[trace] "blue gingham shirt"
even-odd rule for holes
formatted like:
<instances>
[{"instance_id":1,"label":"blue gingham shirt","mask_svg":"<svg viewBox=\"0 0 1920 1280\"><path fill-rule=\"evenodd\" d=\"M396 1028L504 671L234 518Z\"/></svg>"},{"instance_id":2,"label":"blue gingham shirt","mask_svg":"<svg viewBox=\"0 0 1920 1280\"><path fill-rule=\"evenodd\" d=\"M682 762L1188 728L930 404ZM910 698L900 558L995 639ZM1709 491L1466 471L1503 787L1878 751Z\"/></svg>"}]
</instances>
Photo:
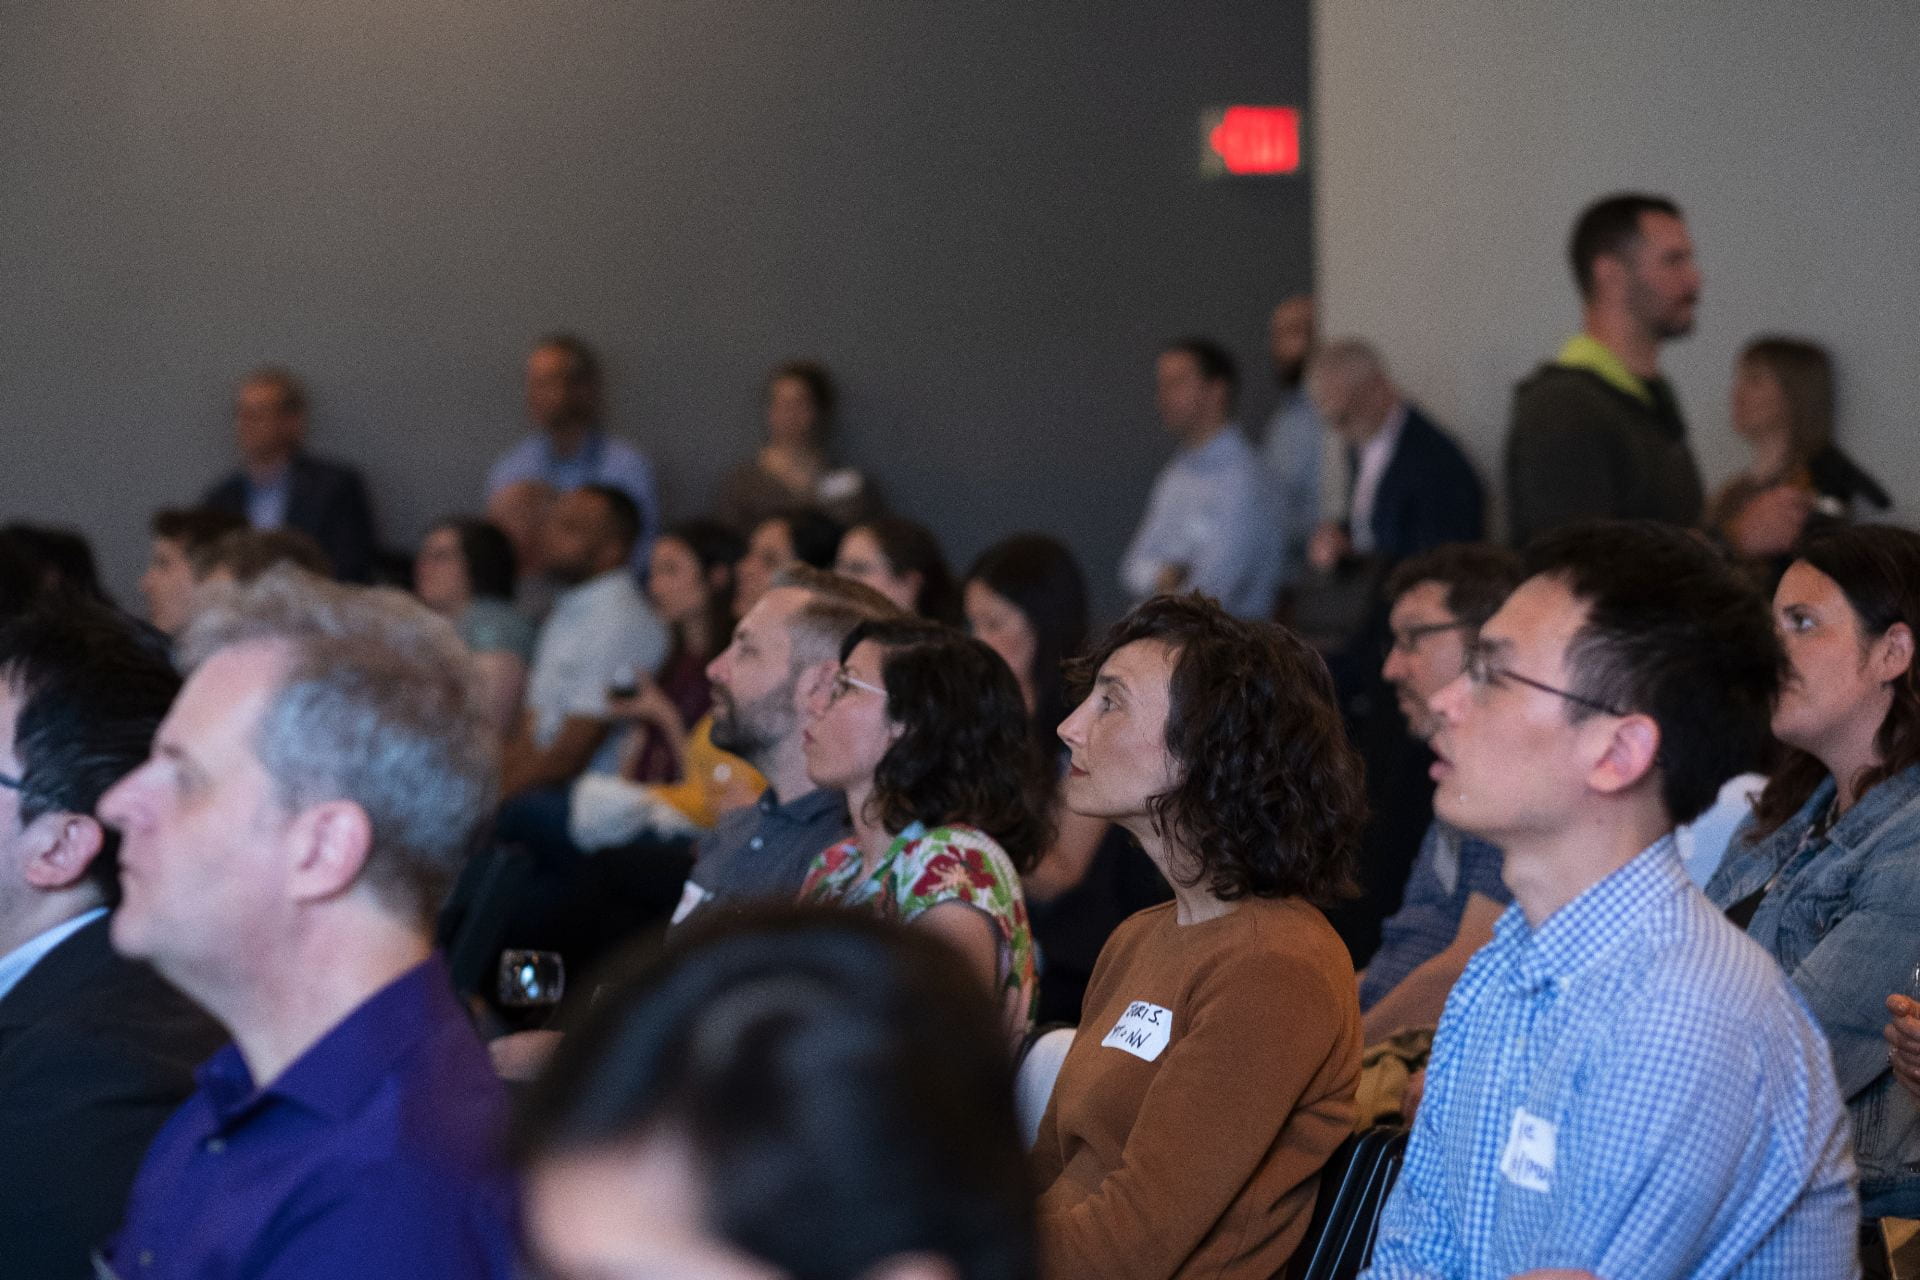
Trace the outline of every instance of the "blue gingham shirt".
<instances>
[{"instance_id":1,"label":"blue gingham shirt","mask_svg":"<svg viewBox=\"0 0 1920 1280\"><path fill-rule=\"evenodd\" d=\"M1539 1268L1581 1269L1612 1280L1774 1280L1854 1277L1857 1212L1848 1130L1826 1043L1773 960L1725 920L1690 883L1667 836L1534 927L1512 906L1454 988L1442 1018L1405 1167L1388 1202L1368 1280L1426 1277L1501 1280Z\"/></svg>"}]
</instances>

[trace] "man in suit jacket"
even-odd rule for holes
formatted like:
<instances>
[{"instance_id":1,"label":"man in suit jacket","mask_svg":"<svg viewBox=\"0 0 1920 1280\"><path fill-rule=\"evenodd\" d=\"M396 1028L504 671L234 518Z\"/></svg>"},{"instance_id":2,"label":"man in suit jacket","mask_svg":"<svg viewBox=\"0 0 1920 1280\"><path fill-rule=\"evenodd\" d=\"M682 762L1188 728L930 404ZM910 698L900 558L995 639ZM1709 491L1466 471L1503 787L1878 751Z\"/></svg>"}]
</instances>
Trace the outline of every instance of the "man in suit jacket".
<instances>
[{"instance_id":1,"label":"man in suit jacket","mask_svg":"<svg viewBox=\"0 0 1920 1280\"><path fill-rule=\"evenodd\" d=\"M118 900L117 837L91 816L105 787L140 763L179 683L158 640L100 606L67 603L56 613L31 611L0 628L0 1154L0 1273L56 1280L90 1276L89 1252L118 1225L129 1186L153 1134L194 1087L192 1070L225 1039L218 1025L146 967L116 956L108 943L108 909Z\"/></svg>"},{"instance_id":2,"label":"man in suit jacket","mask_svg":"<svg viewBox=\"0 0 1920 1280\"><path fill-rule=\"evenodd\" d=\"M1309 561L1317 568L1328 569L1351 555L1368 556L1388 565L1447 543L1479 540L1484 532L1484 495L1479 479L1459 445L1401 394L1378 353L1362 340L1346 339L1327 344L1314 358L1308 374L1309 392L1328 426L1348 448L1350 486L1346 520L1322 524L1309 547Z\"/></svg>"},{"instance_id":3,"label":"man in suit jacket","mask_svg":"<svg viewBox=\"0 0 1920 1280\"><path fill-rule=\"evenodd\" d=\"M369 582L377 547L371 507L363 480L355 469L304 452L307 423L305 390L291 372L267 367L249 375L237 389L235 415L241 467L211 488L200 501L203 506L240 515L255 529L291 528L311 536L326 553L339 580L351 582Z\"/></svg>"}]
</instances>

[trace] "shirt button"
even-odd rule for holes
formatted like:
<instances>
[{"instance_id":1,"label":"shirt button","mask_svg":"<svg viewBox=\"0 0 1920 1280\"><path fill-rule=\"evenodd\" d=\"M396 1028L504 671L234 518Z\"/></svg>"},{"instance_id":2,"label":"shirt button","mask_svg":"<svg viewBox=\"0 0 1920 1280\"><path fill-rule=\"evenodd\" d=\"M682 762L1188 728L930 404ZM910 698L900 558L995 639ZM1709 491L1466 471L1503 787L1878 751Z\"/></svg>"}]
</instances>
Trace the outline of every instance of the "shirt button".
<instances>
[{"instance_id":1,"label":"shirt button","mask_svg":"<svg viewBox=\"0 0 1920 1280\"><path fill-rule=\"evenodd\" d=\"M226 1142L221 1138L216 1137L206 1140L205 1149L209 1154L222 1154L226 1148Z\"/></svg>"},{"instance_id":2,"label":"shirt button","mask_svg":"<svg viewBox=\"0 0 1920 1280\"><path fill-rule=\"evenodd\" d=\"M754 836L749 842L750 847L757 850L763 847L764 843L764 839L759 836Z\"/></svg>"}]
</instances>

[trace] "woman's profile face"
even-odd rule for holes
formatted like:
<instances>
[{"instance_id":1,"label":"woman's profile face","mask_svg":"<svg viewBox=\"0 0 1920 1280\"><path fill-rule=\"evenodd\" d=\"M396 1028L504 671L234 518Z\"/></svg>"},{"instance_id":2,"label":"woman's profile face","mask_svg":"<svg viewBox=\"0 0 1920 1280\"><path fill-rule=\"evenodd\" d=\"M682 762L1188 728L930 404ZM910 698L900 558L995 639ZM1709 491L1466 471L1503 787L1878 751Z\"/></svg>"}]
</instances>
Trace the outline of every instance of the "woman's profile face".
<instances>
[{"instance_id":1,"label":"woman's profile face","mask_svg":"<svg viewBox=\"0 0 1920 1280\"><path fill-rule=\"evenodd\" d=\"M883 756L902 730L888 715L882 672L884 650L872 641L864 641L853 649L837 674L814 695L802 739L808 776L817 786L845 791L868 783Z\"/></svg>"},{"instance_id":2,"label":"woman's profile face","mask_svg":"<svg viewBox=\"0 0 1920 1280\"><path fill-rule=\"evenodd\" d=\"M1775 624L1789 658L1790 672L1776 703L1771 727L1781 741L1826 760L1841 754L1856 755L1860 744L1873 741L1892 704L1891 682L1911 663L1912 635L1904 624L1895 623L1884 636L1868 638L1850 601L1834 579L1802 560L1789 567L1776 592L1774 606Z\"/></svg>"},{"instance_id":3,"label":"woman's profile face","mask_svg":"<svg viewBox=\"0 0 1920 1280\"><path fill-rule=\"evenodd\" d=\"M979 579L972 579L966 584L963 605L966 620L971 633L996 653L1014 673L1030 713L1033 709L1034 664L1037 651L1037 637L1027 617L1018 606Z\"/></svg>"},{"instance_id":4,"label":"woman's profile face","mask_svg":"<svg viewBox=\"0 0 1920 1280\"><path fill-rule=\"evenodd\" d=\"M786 376L775 380L767 390L766 419L770 443L780 447L794 448L812 446L817 440L818 410L809 385L800 377Z\"/></svg>"},{"instance_id":5,"label":"woman's profile face","mask_svg":"<svg viewBox=\"0 0 1920 1280\"><path fill-rule=\"evenodd\" d=\"M1773 438L1788 431L1791 421L1791 410L1783 387L1774 371L1761 361L1748 358L1737 361L1732 396L1732 424L1737 434L1750 441Z\"/></svg>"},{"instance_id":6,"label":"woman's profile face","mask_svg":"<svg viewBox=\"0 0 1920 1280\"><path fill-rule=\"evenodd\" d=\"M457 612L470 602L471 588L458 534L453 528L441 527L429 532L417 552L414 569L415 594L429 607L443 613Z\"/></svg>"},{"instance_id":7,"label":"woman's profile face","mask_svg":"<svg viewBox=\"0 0 1920 1280\"><path fill-rule=\"evenodd\" d=\"M763 522L753 531L745 554L736 565L734 608L738 616L744 616L767 590L778 573L794 562L795 556L790 530L784 519L774 518Z\"/></svg>"},{"instance_id":8,"label":"woman's profile face","mask_svg":"<svg viewBox=\"0 0 1920 1280\"><path fill-rule=\"evenodd\" d=\"M656 540L651 552L647 592L657 611L668 623L681 623L698 614L707 605L708 595L699 560L691 547L678 537L664 536Z\"/></svg>"},{"instance_id":9,"label":"woman's profile face","mask_svg":"<svg viewBox=\"0 0 1920 1280\"><path fill-rule=\"evenodd\" d=\"M842 538L834 563L834 572L870 586L906 612L917 612L918 597L922 583L921 575L912 571L904 574L895 572L877 538L862 525L851 530Z\"/></svg>"},{"instance_id":10,"label":"woman's profile face","mask_svg":"<svg viewBox=\"0 0 1920 1280\"><path fill-rule=\"evenodd\" d=\"M1179 653L1159 640L1145 639L1124 645L1105 660L1086 699L1059 727L1058 734L1069 750L1069 768L1060 793L1066 806L1076 814L1136 825L1148 818L1151 800L1175 787L1180 771L1166 743L1171 681Z\"/></svg>"}]
</instances>

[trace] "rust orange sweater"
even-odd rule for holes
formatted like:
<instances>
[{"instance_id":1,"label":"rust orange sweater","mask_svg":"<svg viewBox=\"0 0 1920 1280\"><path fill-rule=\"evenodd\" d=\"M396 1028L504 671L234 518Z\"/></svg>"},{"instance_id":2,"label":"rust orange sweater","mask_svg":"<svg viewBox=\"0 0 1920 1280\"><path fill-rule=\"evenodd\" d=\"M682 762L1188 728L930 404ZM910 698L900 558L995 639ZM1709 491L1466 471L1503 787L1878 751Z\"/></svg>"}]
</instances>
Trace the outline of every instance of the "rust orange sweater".
<instances>
[{"instance_id":1,"label":"rust orange sweater","mask_svg":"<svg viewBox=\"0 0 1920 1280\"><path fill-rule=\"evenodd\" d=\"M1318 910L1298 900L1246 900L1226 916L1182 927L1172 902L1138 913L1117 930L1099 958L1086 995L1080 1030L1064 1063L1032 1156L1040 1200L1040 1228L1047 1280L1163 1280L1173 1277L1267 1280L1280 1272L1305 1232L1322 1164L1350 1131L1363 1039L1354 976L1346 948Z\"/></svg>"}]
</instances>

